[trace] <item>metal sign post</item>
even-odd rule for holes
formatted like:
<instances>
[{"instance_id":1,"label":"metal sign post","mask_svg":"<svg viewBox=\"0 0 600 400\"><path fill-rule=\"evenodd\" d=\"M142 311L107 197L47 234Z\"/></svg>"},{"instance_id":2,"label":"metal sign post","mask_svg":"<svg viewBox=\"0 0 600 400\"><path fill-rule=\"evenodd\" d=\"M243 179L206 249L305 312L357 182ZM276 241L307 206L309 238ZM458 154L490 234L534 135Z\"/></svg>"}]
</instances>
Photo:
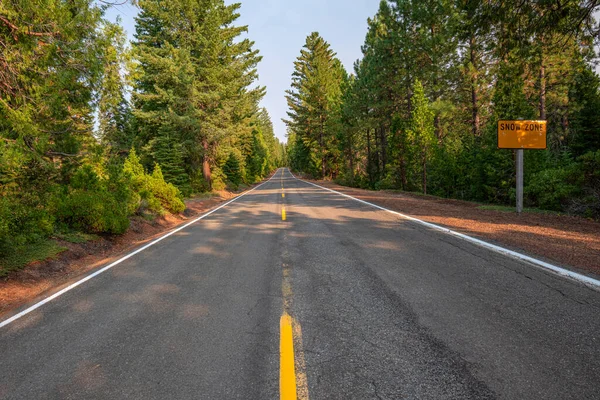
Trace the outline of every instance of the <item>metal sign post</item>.
<instances>
[{"instance_id":1,"label":"metal sign post","mask_svg":"<svg viewBox=\"0 0 600 400\"><path fill-rule=\"evenodd\" d=\"M544 120L525 120L520 119L516 120L502 120L498 121L498 149L515 149L516 167L516 209L517 213L522 213L523 209L523 180L524 158L524 149L545 149L547 145L546 142L546 132L547 122Z\"/></svg>"},{"instance_id":2,"label":"metal sign post","mask_svg":"<svg viewBox=\"0 0 600 400\"><path fill-rule=\"evenodd\" d=\"M522 213L523 209L523 178L524 156L524 149L517 149L516 152L516 209L517 213Z\"/></svg>"}]
</instances>

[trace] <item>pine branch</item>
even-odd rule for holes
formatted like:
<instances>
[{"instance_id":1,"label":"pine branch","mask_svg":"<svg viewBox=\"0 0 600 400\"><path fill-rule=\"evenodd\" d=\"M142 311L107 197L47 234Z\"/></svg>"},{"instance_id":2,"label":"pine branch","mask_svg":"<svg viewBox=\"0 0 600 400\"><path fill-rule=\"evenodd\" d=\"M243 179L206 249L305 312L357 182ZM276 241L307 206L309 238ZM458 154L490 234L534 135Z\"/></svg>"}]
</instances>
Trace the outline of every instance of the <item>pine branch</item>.
<instances>
[{"instance_id":1,"label":"pine branch","mask_svg":"<svg viewBox=\"0 0 600 400\"><path fill-rule=\"evenodd\" d=\"M13 33L13 37L16 41L17 39L15 32L22 33L29 36L44 37L49 37L47 36L54 37L60 35L60 32L33 32L28 29L24 30L21 29L16 25L12 23L4 16L0 16L0 21L2 21L5 25L9 27Z\"/></svg>"}]
</instances>

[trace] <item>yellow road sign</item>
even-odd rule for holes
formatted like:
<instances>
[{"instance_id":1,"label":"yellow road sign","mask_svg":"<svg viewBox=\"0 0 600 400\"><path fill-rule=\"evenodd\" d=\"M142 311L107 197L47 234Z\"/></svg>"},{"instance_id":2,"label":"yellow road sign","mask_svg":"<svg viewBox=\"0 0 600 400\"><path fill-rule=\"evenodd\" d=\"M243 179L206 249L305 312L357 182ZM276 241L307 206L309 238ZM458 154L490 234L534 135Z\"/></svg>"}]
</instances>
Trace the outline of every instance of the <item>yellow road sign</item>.
<instances>
[{"instance_id":1,"label":"yellow road sign","mask_svg":"<svg viewBox=\"0 0 600 400\"><path fill-rule=\"evenodd\" d=\"M546 131L547 121L543 120L500 120L498 123L498 148L505 149L547 149L546 136Z\"/></svg>"}]
</instances>

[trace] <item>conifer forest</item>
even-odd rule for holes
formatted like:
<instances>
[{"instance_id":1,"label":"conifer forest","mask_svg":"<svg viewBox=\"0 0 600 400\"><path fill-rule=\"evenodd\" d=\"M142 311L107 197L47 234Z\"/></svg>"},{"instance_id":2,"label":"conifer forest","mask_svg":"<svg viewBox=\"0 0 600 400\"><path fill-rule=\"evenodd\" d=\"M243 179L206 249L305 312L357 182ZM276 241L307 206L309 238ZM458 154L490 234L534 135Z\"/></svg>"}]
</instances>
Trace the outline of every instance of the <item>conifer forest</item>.
<instances>
[{"instance_id":1,"label":"conifer forest","mask_svg":"<svg viewBox=\"0 0 600 400\"><path fill-rule=\"evenodd\" d=\"M515 152L497 148L497 120L548 120L547 150L525 150L525 206L599 218L600 212L600 80L596 71L599 31L593 14L600 4L596 1L452 1L383 0L375 16L369 19L361 59L357 60L352 71L345 71L328 42L316 32L309 36L297 59L288 95L288 154L290 167L316 178L333 179L345 185L373 189L397 189L451 198L506 205L515 203Z\"/></svg>"},{"instance_id":2,"label":"conifer forest","mask_svg":"<svg viewBox=\"0 0 600 400\"><path fill-rule=\"evenodd\" d=\"M31 1L9 0L0 3L0 255L7 255L21 247L35 244L52 235L73 231L95 234L121 234L127 230L130 216L183 212L183 199L189 195L256 183L284 162L284 146L275 138L269 113L258 105L266 89L256 85L257 65L262 59L252 41L241 37L248 27L236 26L240 4L227 5L221 0L138 0L134 41L128 46L121 24L109 22L103 15L111 3L86 0L57 0Z\"/></svg>"},{"instance_id":3,"label":"conifer forest","mask_svg":"<svg viewBox=\"0 0 600 400\"><path fill-rule=\"evenodd\" d=\"M348 72L327 40L316 32L309 35L296 60L287 97L287 145L276 138L269 112L259 104L267 89L257 84L260 55L245 26L238 24L240 4L216 0L136 0L135 39L129 43L121 25L104 17L111 2L86 0L4 0L0 2L0 257L53 236L79 232L90 234L122 234L129 228L130 217L182 213L186 197L224 189L237 190L261 181L281 165L315 179L330 179L345 185L371 189L394 189L494 204L513 204L515 193L514 151L497 149L497 120L518 118L548 121L548 149L525 151L525 206L600 218L600 78L596 70L599 32L594 16L600 7L598 0L526 0L512 1L480 0L383 0L369 22L360 58Z\"/></svg>"}]
</instances>

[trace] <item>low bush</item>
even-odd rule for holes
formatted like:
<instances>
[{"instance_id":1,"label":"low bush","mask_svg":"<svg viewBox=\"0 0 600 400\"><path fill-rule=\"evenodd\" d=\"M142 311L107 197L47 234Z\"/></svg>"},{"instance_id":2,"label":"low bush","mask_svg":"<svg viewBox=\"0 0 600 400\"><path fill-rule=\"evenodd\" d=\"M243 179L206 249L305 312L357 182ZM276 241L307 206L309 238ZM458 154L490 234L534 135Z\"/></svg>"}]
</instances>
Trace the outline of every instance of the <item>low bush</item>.
<instances>
[{"instance_id":1,"label":"low bush","mask_svg":"<svg viewBox=\"0 0 600 400\"><path fill-rule=\"evenodd\" d=\"M166 182L164 179L160 166L156 163L152 175L147 178L146 186L149 193L156 199L157 199L160 205L173 214L182 213L185 209L185 205L182 199L182 196L178 188L171 184Z\"/></svg>"},{"instance_id":2,"label":"low bush","mask_svg":"<svg viewBox=\"0 0 600 400\"><path fill-rule=\"evenodd\" d=\"M47 185L37 192L32 190L20 192L14 188L11 193L0 185L0 190L4 189L0 198L0 258L5 261L18 254L16 265L44 252L34 252L29 255L27 248L51 248L49 237L56 232L81 232L93 234L122 234L128 229L130 216L146 208L160 215L166 211L173 213L184 212L185 206L181 193L175 186L165 181L160 167L156 165L152 174L147 174L133 150L123 165L117 158L110 160L107 165L86 164L78 167L73 166L74 171L70 177L68 185Z\"/></svg>"},{"instance_id":3,"label":"low bush","mask_svg":"<svg viewBox=\"0 0 600 400\"><path fill-rule=\"evenodd\" d=\"M24 197L8 196L0 197L0 256L9 252L12 248L33 243L51 234L53 230L54 220L53 216L43 207L41 198L33 194Z\"/></svg>"},{"instance_id":4,"label":"low bush","mask_svg":"<svg viewBox=\"0 0 600 400\"><path fill-rule=\"evenodd\" d=\"M185 205L183 201L183 196L177 187L165 181L160 166L156 163L152 176L146 173L134 149L132 149L123 166L123 173L128 180L133 191L137 193L142 201L136 211L146 208L154 212L161 214L166 210L172 213L180 213L185 209Z\"/></svg>"},{"instance_id":5,"label":"low bush","mask_svg":"<svg viewBox=\"0 0 600 400\"><path fill-rule=\"evenodd\" d=\"M570 212L582 215L589 218L600 219L600 150L593 152L589 152L581 156L577 159L582 173L582 182L581 186L582 195L578 198L573 198L570 203L569 208Z\"/></svg>"},{"instance_id":6,"label":"low bush","mask_svg":"<svg viewBox=\"0 0 600 400\"><path fill-rule=\"evenodd\" d=\"M139 193L134 190L131 182L130 175L125 173L122 163L112 162L107 166L108 178L106 184L108 191L112 193L117 201L126 208L127 215L132 215L137 212L141 204L141 197Z\"/></svg>"},{"instance_id":7,"label":"low bush","mask_svg":"<svg viewBox=\"0 0 600 400\"><path fill-rule=\"evenodd\" d=\"M125 232L129 226L129 221L126 208L122 204L118 202L113 194L104 189L92 190L78 189L69 189L66 193L59 194L55 197L54 206L55 214L58 221L73 229L89 233L98 233L121 234Z\"/></svg>"},{"instance_id":8,"label":"low bush","mask_svg":"<svg viewBox=\"0 0 600 400\"><path fill-rule=\"evenodd\" d=\"M530 181L525 189L528 204L544 209L559 211L563 210L570 199L577 196L581 186L581 176L573 166L567 166L567 167L543 170L531 176Z\"/></svg>"}]
</instances>

